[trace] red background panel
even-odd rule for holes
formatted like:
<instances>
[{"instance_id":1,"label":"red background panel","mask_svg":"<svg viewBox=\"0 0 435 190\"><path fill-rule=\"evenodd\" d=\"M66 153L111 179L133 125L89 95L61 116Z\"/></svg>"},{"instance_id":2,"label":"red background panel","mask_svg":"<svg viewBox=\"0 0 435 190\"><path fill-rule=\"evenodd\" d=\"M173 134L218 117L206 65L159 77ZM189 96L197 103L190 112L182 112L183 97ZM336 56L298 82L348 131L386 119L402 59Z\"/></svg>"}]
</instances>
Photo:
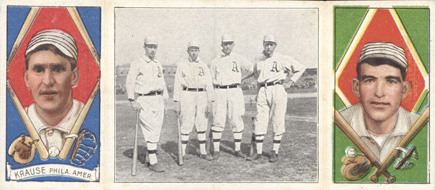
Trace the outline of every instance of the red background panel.
<instances>
[{"instance_id":1,"label":"red background panel","mask_svg":"<svg viewBox=\"0 0 435 190\"><path fill-rule=\"evenodd\" d=\"M424 91L425 85L424 79L418 68L417 62L414 59L410 50L406 42L394 20L392 15L388 9L378 9L368 26L361 39L357 44L355 50L346 64L340 76L337 80L338 86L343 93L352 105L357 103L361 100L353 95L351 87L351 79L357 77L356 68L362 48L366 43L373 42L391 42L405 49L405 51L408 63L408 70L405 81L412 81L412 86L410 95L402 102L401 106L411 112L420 95Z\"/></svg>"},{"instance_id":2,"label":"red background panel","mask_svg":"<svg viewBox=\"0 0 435 190\"><path fill-rule=\"evenodd\" d=\"M19 47L8 68L7 77L23 107L27 107L34 102L32 95L25 85L24 79L25 65L25 57L24 57L27 45L34 34L42 30L49 29L59 29L65 31L73 36L77 44L78 51L78 67L80 74L80 79L78 85L73 90L73 98L82 102L86 103L89 98L91 93L93 90L100 75L99 67L92 54L71 17L66 8L52 7L54 8L41 8L35 18Z\"/></svg>"}]
</instances>

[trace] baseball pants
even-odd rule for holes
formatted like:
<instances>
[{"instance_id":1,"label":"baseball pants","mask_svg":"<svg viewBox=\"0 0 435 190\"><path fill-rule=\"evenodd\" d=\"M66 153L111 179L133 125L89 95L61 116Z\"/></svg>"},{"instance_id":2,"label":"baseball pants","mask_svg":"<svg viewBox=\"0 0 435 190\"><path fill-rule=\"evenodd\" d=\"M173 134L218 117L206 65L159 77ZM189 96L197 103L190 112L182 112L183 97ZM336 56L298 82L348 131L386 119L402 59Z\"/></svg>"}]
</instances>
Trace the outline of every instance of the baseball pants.
<instances>
[{"instance_id":1,"label":"baseball pants","mask_svg":"<svg viewBox=\"0 0 435 190\"><path fill-rule=\"evenodd\" d=\"M213 123L212 130L218 132L222 132L225 127L227 116L228 118L233 132L239 132L243 131L244 127L242 116L245 111L245 107L243 93L241 88L221 89L216 88L215 91L216 96L213 110L214 115L213 119Z\"/></svg>"},{"instance_id":2,"label":"baseball pants","mask_svg":"<svg viewBox=\"0 0 435 190\"><path fill-rule=\"evenodd\" d=\"M140 122L139 124L142 130L145 140L152 143L158 143L160 139L160 135L162 127L164 116L164 101L163 96L159 95L154 96L139 96L136 101L138 102L142 109L140 110L139 117Z\"/></svg>"},{"instance_id":3,"label":"baseball pants","mask_svg":"<svg viewBox=\"0 0 435 190\"><path fill-rule=\"evenodd\" d=\"M271 118L273 129L274 135L282 135L285 131L285 115L287 107L287 93L282 85L273 85L275 86L260 87L257 97L257 114L255 120L255 135L264 135L267 133L267 129L269 121Z\"/></svg>"}]
</instances>

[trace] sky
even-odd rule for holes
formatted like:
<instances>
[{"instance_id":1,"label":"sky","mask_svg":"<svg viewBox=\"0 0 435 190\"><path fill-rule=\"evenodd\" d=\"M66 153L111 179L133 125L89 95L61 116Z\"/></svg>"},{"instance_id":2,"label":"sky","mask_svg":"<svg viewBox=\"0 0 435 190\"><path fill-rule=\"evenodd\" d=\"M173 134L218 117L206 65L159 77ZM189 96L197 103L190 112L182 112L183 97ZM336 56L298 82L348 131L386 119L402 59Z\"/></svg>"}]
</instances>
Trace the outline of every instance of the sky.
<instances>
[{"instance_id":1,"label":"sky","mask_svg":"<svg viewBox=\"0 0 435 190\"><path fill-rule=\"evenodd\" d=\"M164 65L171 65L176 64L181 60L187 58L187 46L189 41L195 40L199 42L201 51L199 57L208 64L221 53L221 35L231 34L236 42L233 51L240 54L250 61L254 62L255 58L261 55L263 50L262 41L265 34L274 34L278 44L275 51L292 57L304 64L309 68L318 68L319 56L318 9L260 8L116 8L115 13L115 65L121 65L128 64L144 55L143 41L146 36L154 36L158 38L159 44L156 58Z\"/></svg>"}]
</instances>

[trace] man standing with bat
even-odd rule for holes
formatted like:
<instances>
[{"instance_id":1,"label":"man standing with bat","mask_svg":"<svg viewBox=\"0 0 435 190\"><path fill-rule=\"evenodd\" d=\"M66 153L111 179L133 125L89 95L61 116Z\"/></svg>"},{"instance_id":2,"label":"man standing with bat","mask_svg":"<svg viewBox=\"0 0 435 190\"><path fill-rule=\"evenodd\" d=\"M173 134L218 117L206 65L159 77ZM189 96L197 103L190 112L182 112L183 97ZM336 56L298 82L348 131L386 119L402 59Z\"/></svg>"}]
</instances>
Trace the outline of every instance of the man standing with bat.
<instances>
[{"instance_id":1,"label":"man standing with bat","mask_svg":"<svg viewBox=\"0 0 435 190\"><path fill-rule=\"evenodd\" d=\"M353 94L361 99L360 103L356 104L340 113L343 117L360 137L377 159L383 163L390 151L396 148L395 146L407 132L418 115L408 112L400 106L401 102L408 96L411 88L411 83L405 80L408 65L404 49L392 43L378 42L370 42L363 46L357 66L357 78L352 79L352 90Z\"/></svg>"},{"instance_id":2,"label":"man standing with bat","mask_svg":"<svg viewBox=\"0 0 435 190\"><path fill-rule=\"evenodd\" d=\"M164 170L161 165L158 164L157 157L157 147L160 139L160 135L163 123L164 113L164 99L169 98L163 75L163 68L161 64L155 57L158 46L157 39L156 37L148 37L144 39L144 47L146 54L132 63L129 70L126 81L126 87L129 100L133 109L137 112L139 112L139 124L142 130L147 146L147 152L148 150L150 164L149 169L156 172L163 172Z\"/></svg>"}]
</instances>

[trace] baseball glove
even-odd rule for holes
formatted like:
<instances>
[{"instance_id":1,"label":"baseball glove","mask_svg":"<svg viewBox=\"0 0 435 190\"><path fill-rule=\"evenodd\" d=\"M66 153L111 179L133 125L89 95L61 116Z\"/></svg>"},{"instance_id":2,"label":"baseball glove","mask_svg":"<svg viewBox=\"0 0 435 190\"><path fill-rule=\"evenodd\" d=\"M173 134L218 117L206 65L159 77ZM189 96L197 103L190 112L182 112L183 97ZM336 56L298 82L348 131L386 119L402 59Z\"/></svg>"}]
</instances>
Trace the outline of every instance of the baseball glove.
<instances>
[{"instance_id":1,"label":"baseball glove","mask_svg":"<svg viewBox=\"0 0 435 190\"><path fill-rule=\"evenodd\" d=\"M23 133L22 135L13 141L8 151L8 155L12 157L13 157L14 161L20 164L25 164L29 163L33 160L35 153L36 146L34 144L35 141L30 138L32 137L25 136Z\"/></svg>"},{"instance_id":2,"label":"baseball glove","mask_svg":"<svg viewBox=\"0 0 435 190\"><path fill-rule=\"evenodd\" d=\"M80 166L84 165L90 158L94 155L97 148L97 142L96 138L94 134L87 130L82 130L78 137L77 141L74 147L73 152L71 156L71 163Z\"/></svg>"},{"instance_id":3,"label":"baseball glove","mask_svg":"<svg viewBox=\"0 0 435 190\"><path fill-rule=\"evenodd\" d=\"M343 157L342 161L343 163L341 170L343 177L350 181L353 181L358 180L364 177L368 172L370 168L371 164L369 160L364 156L359 154L354 156L348 157Z\"/></svg>"}]
</instances>

